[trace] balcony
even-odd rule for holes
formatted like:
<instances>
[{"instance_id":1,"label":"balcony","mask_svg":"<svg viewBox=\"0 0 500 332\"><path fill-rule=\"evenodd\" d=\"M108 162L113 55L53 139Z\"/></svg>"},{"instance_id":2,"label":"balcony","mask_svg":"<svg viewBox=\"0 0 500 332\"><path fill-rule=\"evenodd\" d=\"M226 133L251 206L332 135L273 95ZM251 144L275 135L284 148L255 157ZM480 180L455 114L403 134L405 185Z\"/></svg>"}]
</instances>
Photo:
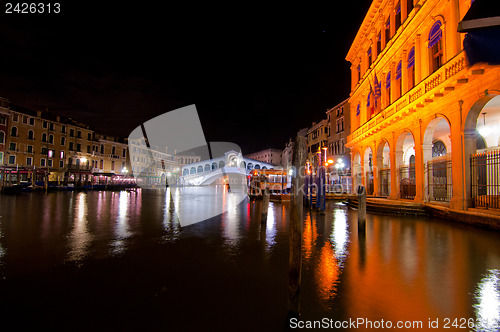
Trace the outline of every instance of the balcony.
<instances>
[{"instance_id":1,"label":"balcony","mask_svg":"<svg viewBox=\"0 0 500 332\"><path fill-rule=\"evenodd\" d=\"M348 137L349 147L353 146L363 139L385 128L422 108L427 104L432 102L436 99L442 97L446 94L453 91L455 87L468 82L467 74L470 68L466 67L465 52L462 51L436 71L423 80L418 84L395 101L352 132ZM472 70L470 74L481 74L482 70Z\"/></svg>"}]
</instances>

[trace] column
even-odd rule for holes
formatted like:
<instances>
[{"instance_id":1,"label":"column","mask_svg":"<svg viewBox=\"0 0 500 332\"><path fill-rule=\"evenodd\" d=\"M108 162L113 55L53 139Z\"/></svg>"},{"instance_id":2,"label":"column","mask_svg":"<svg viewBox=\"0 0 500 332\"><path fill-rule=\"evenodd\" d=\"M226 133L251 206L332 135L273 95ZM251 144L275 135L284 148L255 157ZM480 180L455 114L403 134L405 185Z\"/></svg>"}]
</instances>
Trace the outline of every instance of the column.
<instances>
[{"instance_id":1,"label":"column","mask_svg":"<svg viewBox=\"0 0 500 332\"><path fill-rule=\"evenodd\" d=\"M424 195L425 191L424 187L425 183L424 178L425 174L424 155L424 149L422 144L421 129L421 119L418 123L413 129L414 137L415 159L415 171L416 193L414 202L421 203L424 201Z\"/></svg>"}]
</instances>

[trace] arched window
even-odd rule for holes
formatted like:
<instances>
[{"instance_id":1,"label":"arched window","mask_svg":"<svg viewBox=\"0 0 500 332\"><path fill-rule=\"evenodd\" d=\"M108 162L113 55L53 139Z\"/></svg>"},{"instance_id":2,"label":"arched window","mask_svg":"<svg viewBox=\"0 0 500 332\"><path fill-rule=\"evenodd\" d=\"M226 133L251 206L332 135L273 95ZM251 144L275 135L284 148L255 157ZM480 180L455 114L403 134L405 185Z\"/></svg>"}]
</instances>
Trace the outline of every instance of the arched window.
<instances>
[{"instance_id":1,"label":"arched window","mask_svg":"<svg viewBox=\"0 0 500 332\"><path fill-rule=\"evenodd\" d=\"M387 105L390 105L391 103L391 71L389 71L386 77L386 95Z\"/></svg>"},{"instance_id":2,"label":"arched window","mask_svg":"<svg viewBox=\"0 0 500 332\"><path fill-rule=\"evenodd\" d=\"M219 168L223 168L225 166L225 162L221 160L219 163Z\"/></svg>"},{"instance_id":3,"label":"arched window","mask_svg":"<svg viewBox=\"0 0 500 332\"><path fill-rule=\"evenodd\" d=\"M252 168L253 170L253 164L252 163L248 163L247 165L247 169L251 170Z\"/></svg>"},{"instance_id":4,"label":"arched window","mask_svg":"<svg viewBox=\"0 0 500 332\"><path fill-rule=\"evenodd\" d=\"M218 168L217 165L216 161L215 163L214 161L211 166L212 170L214 170Z\"/></svg>"},{"instance_id":5,"label":"arched window","mask_svg":"<svg viewBox=\"0 0 500 332\"><path fill-rule=\"evenodd\" d=\"M396 79L398 91L395 93L398 93L398 97L402 95L402 61L399 61L396 67L396 75L395 79Z\"/></svg>"},{"instance_id":6,"label":"arched window","mask_svg":"<svg viewBox=\"0 0 500 332\"><path fill-rule=\"evenodd\" d=\"M33 140L34 138L34 134L33 130L29 130L28 133L28 139Z\"/></svg>"},{"instance_id":7,"label":"arched window","mask_svg":"<svg viewBox=\"0 0 500 332\"><path fill-rule=\"evenodd\" d=\"M440 140L437 140L437 141L433 143L432 150L432 157L437 157L445 155L447 152L445 144Z\"/></svg>"},{"instance_id":8,"label":"arched window","mask_svg":"<svg viewBox=\"0 0 500 332\"><path fill-rule=\"evenodd\" d=\"M211 168L209 164L205 164L204 169L205 173L206 172L210 171Z\"/></svg>"},{"instance_id":9,"label":"arched window","mask_svg":"<svg viewBox=\"0 0 500 332\"><path fill-rule=\"evenodd\" d=\"M204 170L202 165L199 165L197 168L197 173L202 173L203 171Z\"/></svg>"},{"instance_id":10,"label":"arched window","mask_svg":"<svg viewBox=\"0 0 500 332\"><path fill-rule=\"evenodd\" d=\"M190 174L195 174L196 172L196 168L195 167L191 167L190 170Z\"/></svg>"},{"instance_id":11,"label":"arched window","mask_svg":"<svg viewBox=\"0 0 500 332\"><path fill-rule=\"evenodd\" d=\"M442 26L440 19L433 24L429 33L428 46L430 50L431 64L431 73L435 71L441 67L443 63L443 56L442 33L441 24Z\"/></svg>"},{"instance_id":12,"label":"arched window","mask_svg":"<svg viewBox=\"0 0 500 332\"><path fill-rule=\"evenodd\" d=\"M416 48L412 47L408 55L408 63L407 67L408 71L408 90L409 90L414 87L415 83L415 65L414 67L415 61L415 49Z\"/></svg>"},{"instance_id":13,"label":"arched window","mask_svg":"<svg viewBox=\"0 0 500 332\"><path fill-rule=\"evenodd\" d=\"M51 133L49 136L49 144L53 144L54 140L54 137Z\"/></svg>"},{"instance_id":14,"label":"arched window","mask_svg":"<svg viewBox=\"0 0 500 332\"><path fill-rule=\"evenodd\" d=\"M17 128L18 127L12 127L11 130L11 136L13 137L17 137L17 131L18 133Z\"/></svg>"},{"instance_id":15,"label":"arched window","mask_svg":"<svg viewBox=\"0 0 500 332\"><path fill-rule=\"evenodd\" d=\"M0 144L4 144L5 142L5 133L2 131L0 131Z\"/></svg>"},{"instance_id":16,"label":"arched window","mask_svg":"<svg viewBox=\"0 0 500 332\"><path fill-rule=\"evenodd\" d=\"M47 142L47 134L46 133L42 133L42 142Z\"/></svg>"}]
</instances>

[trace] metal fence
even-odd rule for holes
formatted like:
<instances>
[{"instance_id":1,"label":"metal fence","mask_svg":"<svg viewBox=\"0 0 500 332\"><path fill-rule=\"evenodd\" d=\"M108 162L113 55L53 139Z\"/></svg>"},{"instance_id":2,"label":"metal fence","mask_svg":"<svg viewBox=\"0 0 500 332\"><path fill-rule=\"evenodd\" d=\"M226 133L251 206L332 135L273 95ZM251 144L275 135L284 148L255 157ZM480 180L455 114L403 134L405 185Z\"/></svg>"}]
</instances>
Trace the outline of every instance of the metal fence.
<instances>
[{"instance_id":1,"label":"metal fence","mask_svg":"<svg viewBox=\"0 0 500 332\"><path fill-rule=\"evenodd\" d=\"M496 150L473 154L471 157L471 188L473 207L500 208L500 150Z\"/></svg>"},{"instance_id":2,"label":"metal fence","mask_svg":"<svg viewBox=\"0 0 500 332\"><path fill-rule=\"evenodd\" d=\"M400 197L404 199L414 199L416 194L415 168L414 163L409 166L403 166L399 167L400 191Z\"/></svg>"},{"instance_id":3,"label":"metal fence","mask_svg":"<svg viewBox=\"0 0 500 332\"><path fill-rule=\"evenodd\" d=\"M380 177L379 175L380 181L380 195L383 196L389 196L390 194L390 169L384 169L380 170Z\"/></svg>"},{"instance_id":4,"label":"metal fence","mask_svg":"<svg viewBox=\"0 0 500 332\"><path fill-rule=\"evenodd\" d=\"M374 180L373 173L372 171L368 171L367 173L366 171L366 189L367 195L373 195L374 191Z\"/></svg>"},{"instance_id":5,"label":"metal fence","mask_svg":"<svg viewBox=\"0 0 500 332\"><path fill-rule=\"evenodd\" d=\"M449 202L452 197L452 175L451 160L438 160L428 162L426 168L428 184L427 189L427 193L429 200L434 201Z\"/></svg>"}]
</instances>

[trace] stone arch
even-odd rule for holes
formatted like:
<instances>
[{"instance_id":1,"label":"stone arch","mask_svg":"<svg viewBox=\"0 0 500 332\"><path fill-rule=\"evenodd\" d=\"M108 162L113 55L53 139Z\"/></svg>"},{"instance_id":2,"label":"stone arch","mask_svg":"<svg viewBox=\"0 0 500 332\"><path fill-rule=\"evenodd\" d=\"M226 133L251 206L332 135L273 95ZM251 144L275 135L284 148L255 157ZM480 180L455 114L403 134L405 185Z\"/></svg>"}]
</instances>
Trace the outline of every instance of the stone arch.
<instances>
[{"instance_id":1,"label":"stone arch","mask_svg":"<svg viewBox=\"0 0 500 332\"><path fill-rule=\"evenodd\" d=\"M197 173L201 173L205 170L204 169L202 165L198 165L200 166L197 166Z\"/></svg>"},{"instance_id":2,"label":"stone arch","mask_svg":"<svg viewBox=\"0 0 500 332\"><path fill-rule=\"evenodd\" d=\"M374 191L374 185L373 164L373 152L371 148L372 147L366 147L364 151L363 164L364 173L365 179L365 184L367 195L373 195Z\"/></svg>"},{"instance_id":3,"label":"stone arch","mask_svg":"<svg viewBox=\"0 0 500 332\"><path fill-rule=\"evenodd\" d=\"M247 165L247 169L251 170L251 168L252 170L254 165L252 163L248 163Z\"/></svg>"},{"instance_id":4,"label":"stone arch","mask_svg":"<svg viewBox=\"0 0 500 332\"><path fill-rule=\"evenodd\" d=\"M382 139L377 146L376 153L377 165L377 169L379 180L379 184L378 193L383 196L389 196L391 192L391 164L390 159L391 151L389 142L385 139Z\"/></svg>"},{"instance_id":5,"label":"stone arch","mask_svg":"<svg viewBox=\"0 0 500 332\"><path fill-rule=\"evenodd\" d=\"M395 154L395 169L398 175L397 181L398 197L400 198L413 199L416 195L416 181L415 164L410 163L412 155L415 156L415 141L413 133L410 130L406 129L399 134L394 150Z\"/></svg>"},{"instance_id":6,"label":"stone arch","mask_svg":"<svg viewBox=\"0 0 500 332\"><path fill-rule=\"evenodd\" d=\"M205 164L204 169L205 172L207 172L211 170L211 168L210 164Z\"/></svg>"},{"instance_id":7,"label":"stone arch","mask_svg":"<svg viewBox=\"0 0 500 332\"><path fill-rule=\"evenodd\" d=\"M261 166L258 164L257 163L254 167L254 169L261 169Z\"/></svg>"},{"instance_id":8,"label":"stone arch","mask_svg":"<svg viewBox=\"0 0 500 332\"><path fill-rule=\"evenodd\" d=\"M194 166L190 168L190 174L196 174L196 169Z\"/></svg>"},{"instance_id":9,"label":"stone arch","mask_svg":"<svg viewBox=\"0 0 500 332\"><path fill-rule=\"evenodd\" d=\"M362 185L362 174L361 157L360 153L356 151L355 153L353 150L352 159L352 167L353 187L355 191L357 186Z\"/></svg>"},{"instance_id":10,"label":"stone arch","mask_svg":"<svg viewBox=\"0 0 500 332\"><path fill-rule=\"evenodd\" d=\"M225 162L222 160L220 160L218 164L219 168L223 168L225 166Z\"/></svg>"},{"instance_id":11,"label":"stone arch","mask_svg":"<svg viewBox=\"0 0 500 332\"><path fill-rule=\"evenodd\" d=\"M267 169L267 167L265 166L263 166L262 169Z\"/></svg>"},{"instance_id":12,"label":"stone arch","mask_svg":"<svg viewBox=\"0 0 500 332\"><path fill-rule=\"evenodd\" d=\"M241 161L240 164L240 168L241 168L245 169L246 167L246 162L245 161Z\"/></svg>"},{"instance_id":13,"label":"stone arch","mask_svg":"<svg viewBox=\"0 0 500 332\"><path fill-rule=\"evenodd\" d=\"M217 163L215 162L213 162L211 166L211 169L214 170L218 168Z\"/></svg>"}]
</instances>

